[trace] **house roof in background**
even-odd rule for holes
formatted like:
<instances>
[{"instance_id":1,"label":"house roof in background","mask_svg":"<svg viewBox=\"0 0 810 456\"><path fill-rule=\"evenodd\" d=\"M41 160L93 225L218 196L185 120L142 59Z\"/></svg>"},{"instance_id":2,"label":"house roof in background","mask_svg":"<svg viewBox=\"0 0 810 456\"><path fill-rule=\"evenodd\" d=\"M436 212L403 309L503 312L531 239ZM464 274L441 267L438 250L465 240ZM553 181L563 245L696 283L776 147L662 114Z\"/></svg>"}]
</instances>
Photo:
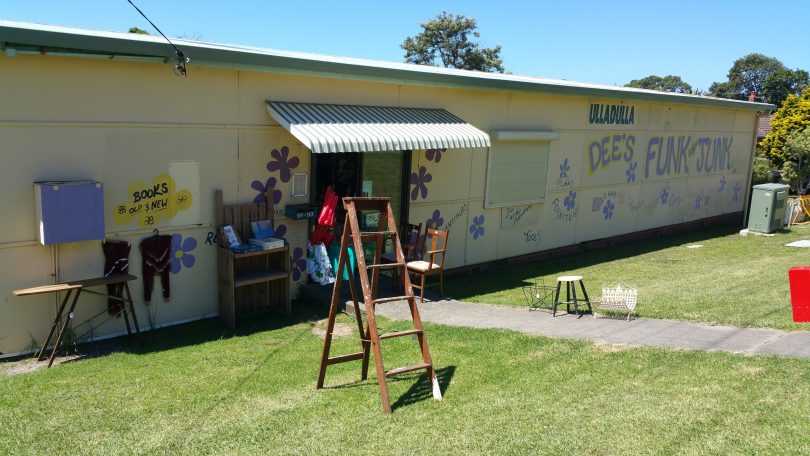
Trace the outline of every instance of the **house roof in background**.
<instances>
[{"instance_id":1,"label":"house roof in background","mask_svg":"<svg viewBox=\"0 0 810 456\"><path fill-rule=\"evenodd\" d=\"M611 98L686 104L763 111L771 111L777 107L769 104L630 88L533 77L442 68L429 66L302 53L180 39L171 39L191 59L190 65L318 76L322 77L441 87L528 92L545 94ZM18 52L45 53L67 56L130 58L135 60L147 58L175 59L174 51L164 39L158 36L113 32L0 20L0 43L8 56Z\"/></svg>"}]
</instances>

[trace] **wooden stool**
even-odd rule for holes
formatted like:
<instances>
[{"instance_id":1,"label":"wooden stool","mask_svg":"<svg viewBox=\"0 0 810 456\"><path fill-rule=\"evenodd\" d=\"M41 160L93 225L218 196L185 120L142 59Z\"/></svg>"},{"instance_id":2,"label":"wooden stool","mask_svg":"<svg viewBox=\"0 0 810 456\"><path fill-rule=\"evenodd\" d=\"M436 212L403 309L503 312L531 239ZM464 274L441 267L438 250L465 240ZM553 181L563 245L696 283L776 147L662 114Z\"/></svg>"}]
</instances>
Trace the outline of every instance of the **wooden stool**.
<instances>
[{"instance_id":1,"label":"wooden stool","mask_svg":"<svg viewBox=\"0 0 810 456\"><path fill-rule=\"evenodd\" d=\"M591 304L586 291L583 280L583 276L564 276L558 277L553 309L553 316L556 316L557 305L565 303L567 312L570 313L570 304L574 303L574 308L579 319L582 315L579 309L579 301L576 294L576 282L579 282L582 293L584 296L584 301L587 305L589 313L592 313ZM560 288L563 283L565 283L566 289L566 301L560 301Z\"/></svg>"}]
</instances>

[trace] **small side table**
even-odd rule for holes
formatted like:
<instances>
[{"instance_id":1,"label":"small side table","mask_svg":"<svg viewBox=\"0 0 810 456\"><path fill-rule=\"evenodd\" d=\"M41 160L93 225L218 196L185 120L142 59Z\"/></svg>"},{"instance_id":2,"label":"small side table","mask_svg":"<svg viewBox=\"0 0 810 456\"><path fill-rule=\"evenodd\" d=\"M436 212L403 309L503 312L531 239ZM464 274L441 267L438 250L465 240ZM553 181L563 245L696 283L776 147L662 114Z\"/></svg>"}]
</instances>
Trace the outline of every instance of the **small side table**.
<instances>
[{"instance_id":1,"label":"small side table","mask_svg":"<svg viewBox=\"0 0 810 456\"><path fill-rule=\"evenodd\" d=\"M553 309L553 316L556 316L556 312L558 304L565 304L567 313L570 313L570 304L574 304L574 308L578 318L582 317L582 314L579 309L579 301L576 292L576 283L578 281L584 298L583 302L587 305L589 313L592 313L592 309L590 301L585 288L582 276L573 275L571 276L564 276L558 277ZM560 301L560 291L562 283L565 283L566 291L566 301Z\"/></svg>"}]
</instances>

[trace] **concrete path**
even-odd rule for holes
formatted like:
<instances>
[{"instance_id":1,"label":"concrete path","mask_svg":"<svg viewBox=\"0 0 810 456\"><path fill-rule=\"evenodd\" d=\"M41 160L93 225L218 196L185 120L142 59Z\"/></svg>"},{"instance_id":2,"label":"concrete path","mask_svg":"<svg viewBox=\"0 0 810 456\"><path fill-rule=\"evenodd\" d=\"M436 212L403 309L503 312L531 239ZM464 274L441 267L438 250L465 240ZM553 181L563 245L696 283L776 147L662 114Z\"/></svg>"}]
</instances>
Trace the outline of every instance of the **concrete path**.
<instances>
[{"instance_id":1,"label":"concrete path","mask_svg":"<svg viewBox=\"0 0 810 456\"><path fill-rule=\"evenodd\" d=\"M769 329L757 329L707 325L667 320L639 318L628 321L621 319L584 315L578 320L576 316L558 312L556 317L552 317L551 312L543 309L530 311L526 308L518 308L461 302L452 300L422 302L419 307L423 321L454 326L507 329L535 335L587 340L609 343L671 347L696 350L721 351L754 355L763 354L810 358L810 331L791 332ZM394 319L411 319L406 303L402 302L379 304L376 314ZM348 311L352 313L350 300L347 304Z\"/></svg>"}]
</instances>

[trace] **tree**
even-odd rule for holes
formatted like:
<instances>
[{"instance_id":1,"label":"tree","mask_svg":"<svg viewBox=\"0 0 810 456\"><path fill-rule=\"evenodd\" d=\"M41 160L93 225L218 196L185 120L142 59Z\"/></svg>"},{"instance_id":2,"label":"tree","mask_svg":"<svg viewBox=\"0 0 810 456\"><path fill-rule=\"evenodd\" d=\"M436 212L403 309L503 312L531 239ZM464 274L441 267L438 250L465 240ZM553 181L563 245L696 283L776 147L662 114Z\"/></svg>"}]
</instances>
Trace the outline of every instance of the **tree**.
<instances>
[{"instance_id":1,"label":"tree","mask_svg":"<svg viewBox=\"0 0 810 456\"><path fill-rule=\"evenodd\" d=\"M756 101L762 101L779 106L786 99L788 94L799 95L810 83L810 78L807 71L799 69L793 70L786 68L782 62L775 58L756 53L753 53L736 60L728 73L726 82L714 82L709 89L710 94L717 97L741 100L747 100L751 92L756 92Z\"/></svg>"},{"instance_id":2,"label":"tree","mask_svg":"<svg viewBox=\"0 0 810 456\"><path fill-rule=\"evenodd\" d=\"M801 70L791 70L786 68L782 68L774 71L766 76L763 86L763 94L767 102L778 106L791 94L799 94L810 85L810 76L807 71Z\"/></svg>"},{"instance_id":3,"label":"tree","mask_svg":"<svg viewBox=\"0 0 810 456\"><path fill-rule=\"evenodd\" d=\"M662 78L656 75L651 75L639 80L633 80L624 86L626 87L630 87L669 92L690 94L692 93L692 89L691 85L685 82L678 76L672 75L668 75Z\"/></svg>"},{"instance_id":4,"label":"tree","mask_svg":"<svg viewBox=\"0 0 810 456\"><path fill-rule=\"evenodd\" d=\"M480 47L479 43L470 41L470 35L476 38L480 37L475 19L442 11L441 14L425 23L421 24L423 31L415 36L406 38L401 47L405 52L405 62L423 65L429 65L470 70L504 73L504 68L500 56L501 46L497 45L493 48L486 48Z\"/></svg>"},{"instance_id":5,"label":"tree","mask_svg":"<svg viewBox=\"0 0 810 456\"><path fill-rule=\"evenodd\" d=\"M787 160L791 160L785 147L788 139L791 134L803 131L810 126L810 87L808 87L798 97L792 94L788 96L776 112L771 120L771 131L762 141L759 146L762 153L772 161L775 166L780 166Z\"/></svg>"},{"instance_id":6,"label":"tree","mask_svg":"<svg viewBox=\"0 0 810 456\"><path fill-rule=\"evenodd\" d=\"M791 173L784 172L783 174L787 179L792 188L799 190L799 186L806 175L810 175L810 126L799 132L794 132L789 135L784 147L785 155L788 160L782 170L786 171L789 164L792 171Z\"/></svg>"},{"instance_id":7,"label":"tree","mask_svg":"<svg viewBox=\"0 0 810 456\"><path fill-rule=\"evenodd\" d=\"M144 30L137 27L131 27L130 29L129 27L128 33L150 35L150 33Z\"/></svg>"}]
</instances>

